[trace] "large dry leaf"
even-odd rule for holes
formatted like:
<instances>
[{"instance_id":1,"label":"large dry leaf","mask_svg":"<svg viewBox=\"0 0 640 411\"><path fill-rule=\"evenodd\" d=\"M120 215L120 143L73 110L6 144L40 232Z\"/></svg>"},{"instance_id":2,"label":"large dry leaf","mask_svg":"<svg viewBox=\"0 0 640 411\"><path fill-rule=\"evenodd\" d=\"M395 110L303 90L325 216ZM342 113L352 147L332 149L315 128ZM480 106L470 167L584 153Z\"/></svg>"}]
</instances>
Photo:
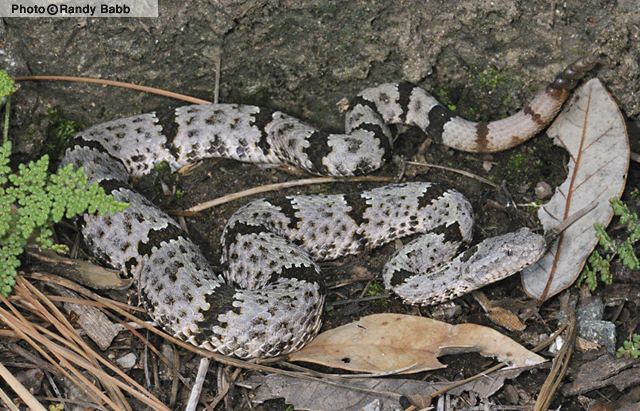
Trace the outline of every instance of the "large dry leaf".
<instances>
[{"instance_id":1,"label":"large dry leaf","mask_svg":"<svg viewBox=\"0 0 640 411\"><path fill-rule=\"evenodd\" d=\"M413 373L446 367L436 359L442 355L472 352L478 352L484 356L492 356L508 364L512 368L536 365L545 361L545 359L526 349L511 339L490 328L474 324L465 324L453 325L423 317L395 314L376 314L362 318L358 321L327 331L319 335L301 350L288 356L290 360L307 362L354 371L377 373L390 372Z\"/></svg>"},{"instance_id":2,"label":"large dry leaf","mask_svg":"<svg viewBox=\"0 0 640 411\"><path fill-rule=\"evenodd\" d=\"M309 380L283 375L271 374L269 375L253 375L243 383L250 386L253 390L252 402L258 403L277 398L284 398L286 403L294 406L296 410L318 410L351 411L361 410L371 404L377 404L377 409L384 410L406 409L406 402L401 399L406 396L411 402L426 408L431 395L453 383L448 381L428 381L392 378L354 378L332 381ZM520 375L524 368L500 370L449 390L449 394L458 396L465 392L473 392L483 399L490 397L502 387L506 379L514 379Z\"/></svg>"},{"instance_id":3,"label":"large dry leaf","mask_svg":"<svg viewBox=\"0 0 640 411\"><path fill-rule=\"evenodd\" d=\"M579 274L587 258L597 244L594 228L594 224L608 225L614 213L608 200L614 197L619 198L624 188L629 163L630 149L624 119L615 102L599 80L593 78L578 90L571 101L548 130L548 135L554 139L554 143L569 151L568 176L549 201L539 209L538 216L546 233L586 207L594 208L562 232L546 254L535 264L524 269L522 279L524 289L530 296L539 300L545 300L572 285Z\"/></svg>"}]
</instances>

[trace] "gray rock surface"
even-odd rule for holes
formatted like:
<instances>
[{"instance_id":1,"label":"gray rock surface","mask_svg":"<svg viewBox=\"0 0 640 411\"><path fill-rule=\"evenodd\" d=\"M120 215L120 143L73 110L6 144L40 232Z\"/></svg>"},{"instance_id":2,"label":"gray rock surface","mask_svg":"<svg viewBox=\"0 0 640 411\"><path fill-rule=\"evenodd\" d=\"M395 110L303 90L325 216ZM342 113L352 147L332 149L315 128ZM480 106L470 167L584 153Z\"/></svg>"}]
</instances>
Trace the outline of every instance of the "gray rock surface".
<instances>
[{"instance_id":1,"label":"gray rock surface","mask_svg":"<svg viewBox=\"0 0 640 411\"><path fill-rule=\"evenodd\" d=\"M396 80L419 82L471 118L488 118L510 113L568 62L595 49L603 53L603 65L597 73L614 94L630 118L640 113L640 79L638 39L640 32L640 11L634 2L567 1L550 3L543 0L516 2L504 0L484 1L362 1L192 0L181 2L160 1L160 17L143 19L89 18L49 19L5 18L0 30L0 64L17 74L58 74L109 78L154 86L212 100L217 60L221 63L220 101L260 104L290 112L330 129L342 128L342 118L335 105L341 98L354 96L359 90L374 83ZM41 142L47 107L60 106L66 116L87 125L126 115L175 106L180 103L127 90L74 84L50 83L22 84L15 134L19 137L18 150L33 152Z\"/></svg>"}]
</instances>

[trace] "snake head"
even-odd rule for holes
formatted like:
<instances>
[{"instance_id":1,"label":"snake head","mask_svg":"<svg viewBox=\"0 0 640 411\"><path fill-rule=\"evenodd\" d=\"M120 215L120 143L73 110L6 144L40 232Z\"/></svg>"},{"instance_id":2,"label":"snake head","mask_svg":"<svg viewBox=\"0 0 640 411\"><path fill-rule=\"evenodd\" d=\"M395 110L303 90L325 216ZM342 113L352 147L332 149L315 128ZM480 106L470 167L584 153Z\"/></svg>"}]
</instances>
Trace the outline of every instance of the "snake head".
<instances>
[{"instance_id":1,"label":"snake head","mask_svg":"<svg viewBox=\"0 0 640 411\"><path fill-rule=\"evenodd\" d=\"M547 244L545 238L526 227L513 232L509 233L499 237L500 241L500 246L505 255L509 257L514 257L514 264L519 267L518 271L525 267L534 263L544 254L547 248Z\"/></svg>"},{"instance_id":2,"label":"snake head","mask_svg":"<svg viewBox=\"0 0 640 411\"><path fill-rule=\"evenodd\" d=\"M474 278L485 283L493 282L511 275L536 262L546 252L546 242L543 236L535 233L529 228L524 227L516 231L486 239L468 250L461 257L461 261L465 263L470 267Z\"/></svg>"}]
</instances>

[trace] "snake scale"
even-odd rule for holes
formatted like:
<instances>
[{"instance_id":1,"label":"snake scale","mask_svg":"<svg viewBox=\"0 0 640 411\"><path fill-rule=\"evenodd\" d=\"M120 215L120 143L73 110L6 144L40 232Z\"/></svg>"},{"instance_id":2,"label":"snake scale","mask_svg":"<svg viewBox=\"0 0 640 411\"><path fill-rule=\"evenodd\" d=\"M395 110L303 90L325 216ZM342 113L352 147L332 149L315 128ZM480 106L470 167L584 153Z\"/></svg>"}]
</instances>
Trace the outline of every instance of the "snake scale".
<instances>
[{"instance_id":1,"label":"snake scale","mask_svg":"<svg viewBox=\"0 0 640 411\"><path fill-rule=\"evenodd\" d=\"M239 209L227 223L221 239L223 273L216 272L176 222L129 185L130 177L148 174L159 162L166 162L174 169L204 158L221 157L262 164L290 164L314 174L338 176L361 175L377 170L390 158L395 137L389 126L401 124L418 127L433 139L453 148L471 152L491 152L510 148L538 134L557 113L574 85L593 65L592 59L583 59L569 66L519 112L501 120L478 124L456 116L423 89L408 83L384 84L363 90L352 102L346 116L345 134L329 134L281 112L248 105L224 104L182 106L164 117L151 113L99 124L78 134L61 162L84 168L91 181L99 182L109 194L130 204L125 211L109 216L84 215L82 223L82 236L94 254L112 266L134 276L142 299L151 317L168 332L195 345L227 355L245 358L276 356L297 350L312 338L320 328L325 289L317 262L359 252L411 234L425 233L399 250L383 268L384 284L409 303L430 304L442 302L512 274L537 260L545 250L544 239L527 228L485 240L460 254L461 244L472 240L473 213L469 202L458 192L425 181L390 185L352 194L299 196L252 201Z\"/></svg>"}]
</instances>

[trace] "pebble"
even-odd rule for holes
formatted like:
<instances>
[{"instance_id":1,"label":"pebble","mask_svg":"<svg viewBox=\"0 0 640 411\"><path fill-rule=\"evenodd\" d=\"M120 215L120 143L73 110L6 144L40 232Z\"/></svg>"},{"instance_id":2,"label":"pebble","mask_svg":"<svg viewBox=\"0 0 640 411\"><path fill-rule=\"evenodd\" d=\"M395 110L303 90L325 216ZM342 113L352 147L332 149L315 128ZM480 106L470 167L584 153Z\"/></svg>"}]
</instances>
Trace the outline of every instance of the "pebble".
<instances>
[{"instance_id":1,"label":"pebble","mask_svg":"<svg viewBox=\"0 0 640 411\"><path fill-rule=\"evenodd\" d=\"M507 403L516 405L518 404L520 399L518 391L513 385L509 384L505 384L504 387L503 392Z\"/></svg>"},{"instance_id":2,"label":"pebble","mask_svg":"<svg viewBox=\"0 0 640 411\"><path fill-rule=\"evenodd\" d=\"M555 354L559 352L562 348L565 342L564 338L560 335L553 342L550 346L549 348L549 352L553 354Z\"/></svg>"},{"instance_id":3,"label":"pebble","mask_svg":"<svg viewBox=\"0 0 640 411\"><path fill-rule=\"evenodd\" d=\"M435 306L432 310L432 318L442 321L447 322L456 317L462 312L462 308L454 303L453 301L449 301Z\"/></svg>"},{"instance_id":4,"label":"pebble","mask_svg":"<svg viewBox=\"0 0 640 411\"><path fill-rule=\"evenodd\" d=\"M539 200L543 200L551 197L553 193L552 187L547 183L543 181L537 183L534 190L536 196Z\"/></svg>"},{"instance_id":5,"label":"pebble","mask_svg":"<svg viewBox=\"0 0 640 411\"><path fill-rule=\"evenodd\" d=\"M136 355L133 353L129 353L117 359L116 362L122 369L126 371L129 370L135 366L137 359Z\"/></svg>"},{"instance_id":6,"label":"pebble","mask_svg":"<svg viewBox=\"0 0 640 411\"><path fill-rule=\"evenodd\" d=\"M580 305L578 308L577 323L578 321L578 335L587 340L595 343L606 348L609 353L614 354L616 350L616 328L614 323L602 320L604 313L604 304L600 298L594 297L593 299Z\"/></svg>"}]
</instances>

